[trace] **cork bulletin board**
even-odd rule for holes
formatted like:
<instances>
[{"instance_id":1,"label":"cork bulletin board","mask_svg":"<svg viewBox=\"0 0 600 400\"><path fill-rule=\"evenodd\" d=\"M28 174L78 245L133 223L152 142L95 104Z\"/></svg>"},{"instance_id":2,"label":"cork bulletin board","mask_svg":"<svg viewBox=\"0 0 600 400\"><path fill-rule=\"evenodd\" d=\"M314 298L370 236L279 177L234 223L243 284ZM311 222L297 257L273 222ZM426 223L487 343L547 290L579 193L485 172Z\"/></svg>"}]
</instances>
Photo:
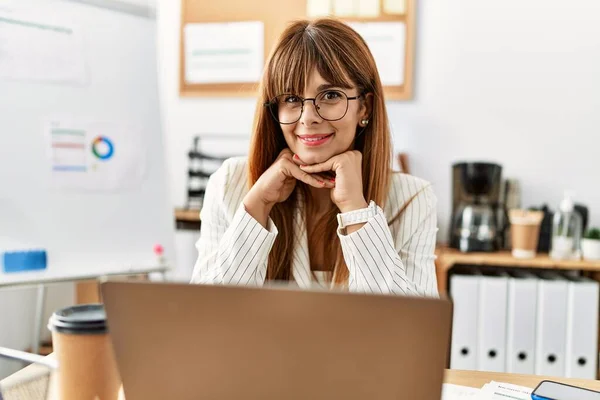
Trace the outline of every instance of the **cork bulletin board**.
<instances>
[{"instance_id":1,"label":"cork bulletin board","mask_svg":"<svg viewBox=\"0 0 600 400\"><path fill-rule=\"evenodd\" d=\"M413 94L413 78L416 0L261 0L257 1L239 0L182 0L182 13L180 59L180 97L251 97L257 94L259 75L256 71L263 66L274 44L290 21L301 19L311 19L326 15L338 18L352 25L356 24L364 27L365 31L373 31L402 26L402 34L394 39L400 44L392 48L399 52L385 51L386 57L377 57L376 50L362 30L357 28L366 40L375 56L383 83L386 100L410 100ZM261 57L255 57L253 78L247 77L245 81L228 81L224 79L191 79L190 52L186 52L186 40L189 49L191 41L189 34L190 29L216 25L226 29L228 25L243 25L243 23L253 24L251 30L261 24L261 36L255 36L262 47ZM210 35L205 33L205 41L219 40L221 35ZM390 54L397 56L396 64L390 64L387 60ZM242 35L240 40L244 41L246 35ZM386 80L385 76L395 77ZM261 58L259 66L257 58Z\"/></svg>"}]
</instances>

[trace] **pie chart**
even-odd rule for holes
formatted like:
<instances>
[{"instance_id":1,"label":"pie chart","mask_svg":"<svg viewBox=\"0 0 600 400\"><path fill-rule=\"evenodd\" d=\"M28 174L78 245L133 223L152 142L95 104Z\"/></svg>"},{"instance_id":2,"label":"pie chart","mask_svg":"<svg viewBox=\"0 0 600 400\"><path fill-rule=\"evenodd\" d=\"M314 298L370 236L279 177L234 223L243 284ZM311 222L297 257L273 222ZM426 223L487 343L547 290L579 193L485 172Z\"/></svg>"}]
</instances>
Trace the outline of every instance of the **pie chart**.
<instances>
[{"instance_id":1,"label":"pie chart","mask_svg":"<svg viewBox=\"0 0 600 400\"><path fill-rule=\"evenodd\" d=\"M111 158L114 154L114 146L111 140L104 136L98 136L93 140L92 145L92 153L99 159L105 161Z\"/></svg>"}]
</instances>

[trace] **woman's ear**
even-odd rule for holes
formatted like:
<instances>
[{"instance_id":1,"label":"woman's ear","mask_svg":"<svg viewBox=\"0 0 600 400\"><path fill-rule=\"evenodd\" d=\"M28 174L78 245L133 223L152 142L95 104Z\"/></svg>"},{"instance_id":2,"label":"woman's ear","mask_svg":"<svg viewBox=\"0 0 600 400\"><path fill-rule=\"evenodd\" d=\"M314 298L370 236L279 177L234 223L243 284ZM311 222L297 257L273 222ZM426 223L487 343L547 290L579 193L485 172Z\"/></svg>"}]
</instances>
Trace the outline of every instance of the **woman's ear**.
<instances>
[{"instance_id":1,"label":"woman's ear","mask_svg":"<svg viewBox=\"0 0 600 400\"><path fill-rule=\"evenodd\" d=\"M373 93L367 93L363 96L363 100L361 102L361 106L359 110L359 119L361 127L366 125L371 117L373 109ZM367 121L367 123L363 123L363 121Z\"/></svg>"},{"instance_id":2,"label":"woman's ear","mask_svg":"<svg viewBox=\"0 0 600 400\"><path fill-rule=\"evenodd\" d=\"M371 93L366 93L363 97L365 98L364 99L362 103L361 112L361 118L369 119L370 118L372 114L373 100L373 94Z\"/></svg>"}]
</instances>

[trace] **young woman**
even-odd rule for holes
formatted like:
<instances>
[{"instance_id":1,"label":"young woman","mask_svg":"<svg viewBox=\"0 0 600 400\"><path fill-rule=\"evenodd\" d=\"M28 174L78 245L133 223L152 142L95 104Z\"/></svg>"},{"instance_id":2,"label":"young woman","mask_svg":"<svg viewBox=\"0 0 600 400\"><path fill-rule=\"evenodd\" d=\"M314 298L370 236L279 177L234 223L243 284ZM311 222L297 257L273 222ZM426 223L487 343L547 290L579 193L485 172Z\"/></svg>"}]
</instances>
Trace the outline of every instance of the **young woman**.
<instances>
[{"instance_id":1,"label":"young woman","mask_svg":"<svg viewBox=\"0 0 600 400\"><path fill-rule=\"evenodd\" d=\"M197 245L199 255L192 278L192 283L239 284L261 285L270 280L291 281L304 288L316 284L346 288L351 291L437 296L437 285L434 265L436 236L436 198L429 183L411 176L393 172L391 168L392 146L382 87L374 60L364 40L346 24L332 19L294 22L285 30L267 62L261 84L260 97L248 158L234 158L227 161L209 180L201 216L201 235Z\"/></svg>"}]
</instances>

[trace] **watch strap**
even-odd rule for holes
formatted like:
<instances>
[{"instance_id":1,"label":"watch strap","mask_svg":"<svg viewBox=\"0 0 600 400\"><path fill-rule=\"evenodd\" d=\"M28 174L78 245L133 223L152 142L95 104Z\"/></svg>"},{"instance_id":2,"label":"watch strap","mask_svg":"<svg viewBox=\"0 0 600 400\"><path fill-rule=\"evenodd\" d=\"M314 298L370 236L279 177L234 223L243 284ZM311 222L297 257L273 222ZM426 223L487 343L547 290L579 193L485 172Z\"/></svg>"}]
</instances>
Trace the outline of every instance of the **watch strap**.
<instances>
[{"instance_id":1,"label":"watch strap","mask_svg":"<svg viewBox=\"0 0 600 400\"><path fill-rule=\"evenodd\" d=\"M371 201L368 207L344 213L337 214L338 225L340 229L346 228L348 226L366 222L377 215L377 208L375 202Z\"/></svg>"}]
</instances>

